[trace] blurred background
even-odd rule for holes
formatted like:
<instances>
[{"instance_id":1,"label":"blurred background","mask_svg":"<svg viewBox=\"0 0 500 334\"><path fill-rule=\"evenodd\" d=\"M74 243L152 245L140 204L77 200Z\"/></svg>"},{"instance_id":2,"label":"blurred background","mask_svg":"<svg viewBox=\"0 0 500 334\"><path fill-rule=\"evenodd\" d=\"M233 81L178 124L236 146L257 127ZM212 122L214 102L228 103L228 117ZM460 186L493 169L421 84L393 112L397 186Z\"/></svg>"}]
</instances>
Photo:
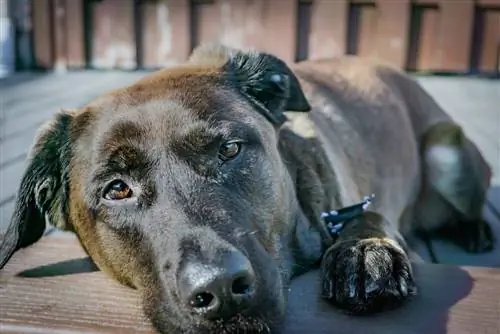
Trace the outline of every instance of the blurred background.
<instances>
[{"instance_id":1,"label":"blurred background","mask_svg":"<svg viewBox=\"0 0 500 334\"><path fill-rule=\"evenodd\" d=\"M500 1L496 0L1 0L2 57L3 72L32 69L119 69L158 68L185 60L193 48L201 42L217 40L235 47L252 47L274 53L289 62L306 59L315 59L350 54L380 58L400 68L413 72L454 73L498 76L500 65Z\"/></svg>"},{"instance_id":2,"label":"blurred background","mask_svg":"<svg viewBox=\"0 0 500 334\"><path fill-rule=\"evenodd\" d=\"M13 211L15 195L26 164L26 156L38 127L61 108L77 108L109 90L131 83L153 70L185 61L193 48L203 42L218 41L233 47L252 48L269 52L290 63L307 59L328 58L351 54L380 59L410 73L463 128L476 143L493 169L493 184L485 210L485 219L491 222L500 240L500 0L0 0L0 112L0 234L6 229ZM500 267L500 246L495 252L481 255L465 254L451 244L439 243L436 251L441 262ZM420 253L426 257L425 249Z\"/></svg>"}]
</instances>

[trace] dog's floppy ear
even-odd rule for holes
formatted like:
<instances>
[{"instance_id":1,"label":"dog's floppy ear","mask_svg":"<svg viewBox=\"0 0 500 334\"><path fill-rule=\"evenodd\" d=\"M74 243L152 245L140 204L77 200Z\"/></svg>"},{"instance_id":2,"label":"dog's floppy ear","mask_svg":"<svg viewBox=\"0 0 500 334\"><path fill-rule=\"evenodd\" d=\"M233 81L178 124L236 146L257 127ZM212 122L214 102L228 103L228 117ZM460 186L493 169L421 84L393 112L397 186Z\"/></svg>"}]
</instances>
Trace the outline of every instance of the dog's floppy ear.
<instances>
[{"instance_id":1,"label":"dog's floppy ear","mask_svg":"<svg viewBox=\"0 0 500 334\"><path fill-rule=\"evenodd\" d=\"M70 149L69 129L72 116L68 113L61 113L40 129L28 157L28 165L25 171L18 189L14 212L7 230L0 245L0 270L6 264L11 257L18 249L26 247L38 241L44 233L46 225L46 217L50 219L57 219L56 226L63 229L65 228L62 215L64 215L64 200L61 195L66 191Z\"/></svg>"},{"instance_id":2,"label":"dog's floppy ear","mask_svg":"<svg viewBox=\"0 0 500 334\"><path fill-rule=\"evenodd\" d=\"M204 45L194 50L190 62L202 62L208 64L219 64L223 62L224 72L229 80L258 108L260 112L274 124L278 126L286 121L285 111L296 111L307 112L311 109L298 80L290 68L281 59L266 53L254 51L243 51L216 44Z\"/></svg>"}]
</instances>

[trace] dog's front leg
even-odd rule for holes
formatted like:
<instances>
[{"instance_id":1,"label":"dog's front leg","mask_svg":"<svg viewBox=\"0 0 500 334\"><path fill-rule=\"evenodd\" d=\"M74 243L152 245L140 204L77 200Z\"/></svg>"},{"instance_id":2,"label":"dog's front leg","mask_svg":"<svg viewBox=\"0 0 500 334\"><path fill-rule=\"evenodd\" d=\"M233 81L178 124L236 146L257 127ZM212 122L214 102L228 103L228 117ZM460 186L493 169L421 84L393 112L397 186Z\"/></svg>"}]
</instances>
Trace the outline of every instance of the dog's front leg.
<instances>
[{"instance_id":1,"label":"dog's front leg","mask_svg":"<svg viewBox=\"0 0 500 334\"><path fill-rule=\"evenodd\" d=\"M390 226L383 216L375 212L367 211L363 215L348 223L341 232L337 240L324 254L321 265L322 283L323 296L338 307L354 314L359 314L375 312L394 307L416 293L416 287L414 283L411 266L404 241L397 231L390 231Z\"/></svg>"}]
</instances>

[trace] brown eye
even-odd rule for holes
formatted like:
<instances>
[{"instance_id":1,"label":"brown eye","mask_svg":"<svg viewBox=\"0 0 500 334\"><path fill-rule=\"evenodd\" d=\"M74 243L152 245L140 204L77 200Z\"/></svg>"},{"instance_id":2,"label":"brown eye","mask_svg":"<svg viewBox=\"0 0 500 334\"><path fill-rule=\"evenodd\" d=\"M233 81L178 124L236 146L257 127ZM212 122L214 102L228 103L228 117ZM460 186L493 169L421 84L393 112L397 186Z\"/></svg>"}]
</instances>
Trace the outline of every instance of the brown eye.
<instances>
[{"instance_id":1,"label":"brown eye","mask_svg":"<svg viewBox=\"0 0 500 334\"><path fill-rule=\"evenodd\" d=\"M223 144L220 148L219 153L219 158L224 161L227 161L233 159L240 153L241 147L241 143L237 142L228 142Z\"/></svg>"},{"instance_id":2,"label":"brown eye","mask_svg":"<svg viewBox=\"0 0 500 334\"><path fill-rule=\"evenodd\" d=\"M104 198L110 200L121 200L132 197L132 191L131 189L124 181L120 180L115 180L110 183L107 187L104 193Z\"/></svg>"}]
</instances>

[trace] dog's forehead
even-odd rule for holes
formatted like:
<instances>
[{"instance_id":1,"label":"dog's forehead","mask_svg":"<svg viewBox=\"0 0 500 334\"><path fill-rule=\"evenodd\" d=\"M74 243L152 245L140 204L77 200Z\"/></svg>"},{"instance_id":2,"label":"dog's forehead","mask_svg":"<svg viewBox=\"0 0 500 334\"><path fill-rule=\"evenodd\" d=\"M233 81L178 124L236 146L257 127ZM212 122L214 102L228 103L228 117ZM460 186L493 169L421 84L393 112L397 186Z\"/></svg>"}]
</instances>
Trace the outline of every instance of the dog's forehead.
<instances>
[{"instance_id":1,"label":"dog's forehead","mask_svg":"<svg viewBox=\"0 0 500 334\"><path fill-rule=\"evenodd\" d=\"M95 132L94 142L116 141L118 139L139 138L143 141L154 142L158 139L165 139L177 137L184 134L197 127L209 127L215 124L220 120L232 120L245 123L253 127L259 127L257 123L262 123L263 119L253 108L249 102L225 81L220 79L222 75L217 68L205 67L178 67L151 74L132 85L116 91L94 102L92 106L98 110L97 125Z\"/></svg>"},{"instance_id":2,"label":"dog's forehead","mask_svg":"<svg viewBox=\"0 0 500 334\"><path fill-rule=\"evenodd\" d=\"M223 87L227 87L228 81L224 80L224 73L223 69L218 67L181 65L179 66L161 70L146 76L135 83L127 87L116 91L110 95L115 104L139 105L157 100L174 99L179 101L183 104L194 109L200 107L199 103L209 103L214 92L219 90Z\"/></svg>"},{"instance_id":3,"label":"dog's forehead","mask_svg":"<svg viewBox=\"0 0 500 334\"><path fill-rule=\"evenodd\" d=\"M186 125L201 122L204 120L197 111L186 106L181 102L175 99L166 99L162 100L154 100L135 105L115 105L112 111L107 111L103 114L98 123L97 134L102 135L103 139L112 138L135 138L140 136L148 138L155 137L160 135L169 137L182 130Z\"/></svg>"}]
</instances>

